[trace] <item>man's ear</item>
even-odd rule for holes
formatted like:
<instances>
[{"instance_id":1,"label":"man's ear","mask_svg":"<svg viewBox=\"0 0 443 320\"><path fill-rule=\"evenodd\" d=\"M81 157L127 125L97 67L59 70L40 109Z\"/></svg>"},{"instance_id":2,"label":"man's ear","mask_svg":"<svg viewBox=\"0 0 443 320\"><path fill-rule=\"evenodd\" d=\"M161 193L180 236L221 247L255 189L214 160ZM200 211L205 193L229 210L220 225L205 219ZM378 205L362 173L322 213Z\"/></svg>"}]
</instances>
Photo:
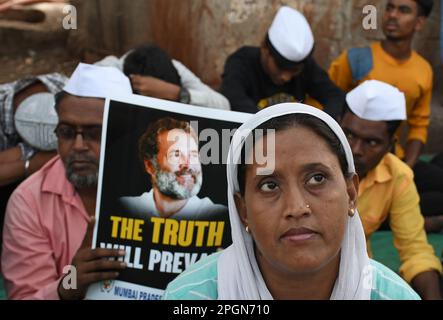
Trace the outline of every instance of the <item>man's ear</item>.
<instances>
[{"instance_id":1,"label":"man's ear","mask_svg":"<svg viewBox=\"0 0 443 320\"><path fill-rule=\"evenodd\" d=\"M388 153L396 149L395 148L397 142L397 138L395 134L393 134L387 147L386 153Z\"/></svg>"},{"instance_id":2,"label":"man's ear","mask_svg":"<svg viewBox=\"0 0 443 320\"><path fill-rule=\"evenodd\" d=\"M264 59L268 57L270 53L269 50L269 49L265 43L264 41L260 47L260 51L262 59Z\"/></svg>"},{"instance_id":3,"label":"man's ear","mask_svg":"<svg viewBox=\"0 0 443 320\"><path fill-rule=\"evenodd\" d=\"M422 31L424 28L426 24L427 18L424 16L419 16L417 19L417 21L415 27L415 31L418 32Z\"/></svg>"},{"instance_id":4,"label":"man's ear","mask_svg":"<svg viewBox=\"0 0 443 320\"><path fill-rule=\"evenodd\" d=\"M234 199L236 206L237 210L239 214L240 219L245 227L248 226L247 213L244 197L238 192L237 191L234 195Z\"/></svg>"},{"instance_id":5,"label":"man's ear","mask_svg":"<svg viewBox=\"0 0 443 320\"><path fill-rule=\"evenodd\" d=\"M155 175L155 171L156 171L153 164L151 160L145 159L144 160L144 167L146 172L152 177Z\"/></svg>"}]
</instances>

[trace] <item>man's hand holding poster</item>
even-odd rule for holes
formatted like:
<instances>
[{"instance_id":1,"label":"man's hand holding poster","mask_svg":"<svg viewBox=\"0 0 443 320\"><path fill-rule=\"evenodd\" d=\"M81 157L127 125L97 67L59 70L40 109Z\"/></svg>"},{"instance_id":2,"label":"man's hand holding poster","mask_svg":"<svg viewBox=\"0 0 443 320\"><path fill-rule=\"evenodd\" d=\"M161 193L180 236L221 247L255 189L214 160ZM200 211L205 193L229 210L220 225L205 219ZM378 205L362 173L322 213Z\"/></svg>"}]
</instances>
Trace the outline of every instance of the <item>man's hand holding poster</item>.
<instances>
[{"instance_id":1,"label":"man's hand holding poster","mask_svg":"<svg viewBox=\"0 0 443 320\"><path fill-rule=\"evenodd\" d=\"M118 299L151 300L160 299L167 284L188 267L203 257L231 245L231 239L226 194L227 186L225 165L231 137L239 126L250 115L187 105L133 95L123 99L108 99L105 108L100 171L93 247L110 248L124 250L127 255L119 259L126 264L126 269L119 274L118 280L101 282L90 286L86 299Z\"/></svg>"}]
</instances>

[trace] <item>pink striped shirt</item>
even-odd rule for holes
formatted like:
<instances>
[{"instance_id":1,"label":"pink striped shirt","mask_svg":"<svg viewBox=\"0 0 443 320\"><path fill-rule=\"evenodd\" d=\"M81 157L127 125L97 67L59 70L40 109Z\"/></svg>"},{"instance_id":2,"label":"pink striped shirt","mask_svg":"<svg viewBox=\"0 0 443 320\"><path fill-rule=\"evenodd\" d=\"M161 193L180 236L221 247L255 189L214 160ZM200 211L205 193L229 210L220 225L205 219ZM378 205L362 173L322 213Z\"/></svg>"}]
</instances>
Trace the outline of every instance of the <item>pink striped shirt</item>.
<instances>
[{"instance_id":1,"label":"pink striped shirt","mask_svg":"<svg viewBox=\"0 0 443 320\"><path fill-rule=\"evenodd\" d=\"M89 218L80 197L70 182L66 179L64 166L59 156L57 156L19 186L12 195L8 203L6 213L3 237L2 270L9 299L59 299L57 288L60 281L63 276L63 268L71 263L73 257L80 246L84 236Z\"/></svg>"}]
</instances>

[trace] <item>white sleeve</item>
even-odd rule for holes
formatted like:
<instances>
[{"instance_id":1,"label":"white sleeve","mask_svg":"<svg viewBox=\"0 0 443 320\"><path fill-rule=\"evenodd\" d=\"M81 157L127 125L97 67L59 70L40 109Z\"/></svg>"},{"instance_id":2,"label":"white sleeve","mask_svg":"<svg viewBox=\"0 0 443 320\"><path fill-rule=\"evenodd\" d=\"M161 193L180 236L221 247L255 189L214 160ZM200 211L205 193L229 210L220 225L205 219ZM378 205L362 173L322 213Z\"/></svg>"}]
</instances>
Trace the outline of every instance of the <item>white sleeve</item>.
<instances>
[{"instance_id":1,"label":"white sleeve","mask_svg":"<svg viewBox=\"0 0 443 320\"><path fill-rule=\"evenodd\" d=\"M123 70L123 61L122 61L118 58L114 56L107 56L101 60L94 63L94 65L108 67L114 67L120 70Z\"/></svg>"},{"instance_id":2,"label":"white sleeve","mask_svg":"<svg viewBox=\"0 0 443 320\"><path fill-rule=\"evenodd\" d=\"M101 60L94 63L94 65L109 67L114 67L118 69L123 72L124 61L127 56L133 51L131 50L126 53L120 58L118 58L115 56L109 55L111 56L107 56Z\"/></svg>"},{"instance_id":3,"label":"white sleeve","mask_svg":"<svg viewBox=\"0 0 443 320\"><path fill-rule=\"evenodd\" d=\"M221 94L215 91L208 86L201 82L201 80L180 62L172 59L173 64L177 71L181 79L182 86L190 92L190 103L194 105L214 108L226 110L230 110L230 104L228 100Z\"/></svg>"}]
</instances>

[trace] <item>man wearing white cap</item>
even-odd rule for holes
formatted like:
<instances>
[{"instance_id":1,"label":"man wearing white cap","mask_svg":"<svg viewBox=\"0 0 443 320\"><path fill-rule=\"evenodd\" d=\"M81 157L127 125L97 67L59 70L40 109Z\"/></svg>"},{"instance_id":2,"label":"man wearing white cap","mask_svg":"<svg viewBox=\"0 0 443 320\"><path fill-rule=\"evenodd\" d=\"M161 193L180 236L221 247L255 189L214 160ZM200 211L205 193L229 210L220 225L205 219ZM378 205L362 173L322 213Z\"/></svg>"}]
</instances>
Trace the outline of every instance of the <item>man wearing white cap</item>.
<instances>
[{"instance_id":1,"label":"man wearing white cap","mask_svg":"<svg viewBox=\"0 0 443 320\"><path fill-rule=\"evenodd\" d=\"M342 53L331 65L329 69L329 76L343 91L348 92L364 81L373 79L388 83L396 87L405 94L406 99L408 132L407 137L407 144L403 146L397 143L395 153L420 175L421 165L415 166L422 151L427 141L431 110L431 99L433 87L433 73L431 65L423 57L413 50L413 41L415 34L423 29L432 11L434 0L387 0L382 20L382 29L386 38L380 42L371 43L370 46L351 48ZM399 129L396 136L399 137L401 133Z\"/></svg>"},{"instance_id":2,"label":"man wearing white cap","mask_svg":"<svg viewBox=\"0 0 443 320\"><path fill-rule=\"evenodd\" d=\"M343 117L341 125L349 141L353 153L356 170L360 179L358 202L358 207L367 239L388 219L394 238L394 244L398 250L401 262L400 273L406 281L410 282L416 291L425 299L436 299L441 298L439 287L439 278L442 271L442 266L439 260L435 255L432 246L428 244L424 226L424 219L420 212L419 201L419 196L414 182L412 170L401 160L389 152L395 142L395 133L402 120L406 119L406 106L404 94L394 87L385 83L374 80L364 82L345 96L348 108Z\"/></svg>"},{"instance_id":3,"label":"man wearing white cap","mask_svg":"<svg viewBox=\"0 0 443 320\"><path fill-rule=\"evenodd\" d=\"M116 278L118 271L126 266L119 261L102 259L108 257L120 257L125 254L116 250L100 249L91 249L91 243L94 221L97 181L99 165L101 130L104 107L104 98L110 94L131 94L130 80L115 68L79 64L62 93L57 96L56 107L59 120L55 132L58 138L58 156L51 160L40 170L21 184L11 196L6 212L2 260L2 270L9 299L82 299L89 283ZM71 283L71 287L67 286L66 274L71 275L71 280L76 279L76 284ZM65 269L70 264L76 269ZM71 273L76 271L76 277Z\"/></svg>"},{"instance_id":4,"label":"man wearing white cap","mask_svg":"<svg viewBox=\"0 0 443 320\"><path fill-rule=\"evenodd\" d=\"M344 94L330 80L326 72L319 67L312 56L314 48L314 37L306 18L299 12L289 7L285 6L280 8L276 15L261 47L242 47L228 58L225 66L221 91L229 100L232 110L253 113L272 105L285 102L304 101L307 95L319 101L324 107L326 112L336 118L341 116L344 103Z\"/></svg>"}]
</instances>

